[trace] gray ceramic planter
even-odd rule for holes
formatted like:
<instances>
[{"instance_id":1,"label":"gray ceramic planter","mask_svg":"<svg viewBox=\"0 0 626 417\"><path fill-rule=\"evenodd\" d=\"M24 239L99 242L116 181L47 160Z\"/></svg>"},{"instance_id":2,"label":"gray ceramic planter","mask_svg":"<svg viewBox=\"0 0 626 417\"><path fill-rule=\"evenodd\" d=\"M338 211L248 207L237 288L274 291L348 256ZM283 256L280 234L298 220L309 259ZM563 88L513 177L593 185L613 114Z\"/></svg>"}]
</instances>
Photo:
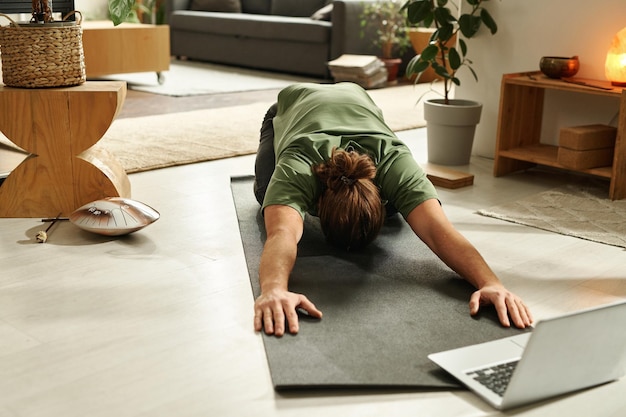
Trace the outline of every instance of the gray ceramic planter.
<instances>
[{"instance_id":1,"label":"gray ceramic planter","mask_svg":"<svg viewBox=\"0 0 626 417\"><path fill-rule=\"evenodd\" d=\"M465 165L469 164L476 126L479 123L482 109L482 104L474 101L457 99L450 100L450 104L444 104L444 99L432 99L424 101L424 116L427 123L428 161L435 164L446 165Z\"/></svg>"}]
</instances>

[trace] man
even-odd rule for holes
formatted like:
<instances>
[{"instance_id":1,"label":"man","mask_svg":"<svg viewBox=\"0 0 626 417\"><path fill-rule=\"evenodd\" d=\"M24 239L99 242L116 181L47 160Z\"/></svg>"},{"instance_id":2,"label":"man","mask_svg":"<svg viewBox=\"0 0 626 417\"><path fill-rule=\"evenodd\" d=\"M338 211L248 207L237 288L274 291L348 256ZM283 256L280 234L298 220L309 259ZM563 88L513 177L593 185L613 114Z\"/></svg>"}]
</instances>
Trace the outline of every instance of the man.
<instances>
[{"instance_id":1,"label":"man","mask_svg":"<svg viewBox=\"0 0 626 417\"><path fill-rule=\"evenodd\" d=\"M400 212L417 236L445 263L478 290L471 295L469 306L470 314L475 315L481 305L493 304L502 325L524 328L532 324L532 316L523 301L504 287L475 248L453 227L442 210L436 191L409 151L384 122L381 111L362 88L352 83L325 85L304 83L290 86L279 92L278 103L270 108L263 123L255 170L255 196L262 206L267 236L260 262L259 277L261 293L254 305L254 328L281 337L286 331L297 333L299 329L297 309L302 309L313 317L322 318L322 313L306 296L288 291L288 280L296 260L298 243L302 236L305 213L317 215L328 242L344 250L358 250L372 241L382 226L385 217Z\"/></svg>"}]
</instances>

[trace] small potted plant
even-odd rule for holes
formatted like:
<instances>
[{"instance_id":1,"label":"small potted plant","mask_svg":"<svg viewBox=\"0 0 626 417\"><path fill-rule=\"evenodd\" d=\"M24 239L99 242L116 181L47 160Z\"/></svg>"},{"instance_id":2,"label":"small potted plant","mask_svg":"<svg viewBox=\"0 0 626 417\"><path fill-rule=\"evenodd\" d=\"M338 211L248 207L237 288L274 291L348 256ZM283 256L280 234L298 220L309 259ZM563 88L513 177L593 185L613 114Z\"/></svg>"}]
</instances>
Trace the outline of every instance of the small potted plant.
<instances>
[{"instance_id":1,"label":"small potted plant","mask_svg":"<svg viewBox=\"0 0 626 417\"><path fill-rule=\"evenodd\" d=\"M52 10L51 6L48 0L32 0L32 17L33 15L32 22L37 23L48 23L53 21Z\"/></svg>"},{"instance_id":2,"label":"small potted plant","mask_svg":"<svg viewBox=\"0 0 626 417\"><path fill-rule=\"evenodd\" d=\"M433 27L434 31L427 46L411 60L407 66L407 75L417 75L416 82L426 69L432 68L437 75L443 79L444 98L424 100L424 115L427 122L429 161L448 165L464 165L469 163L475 128L479 121L482 104L468 100L451 99L450 94L453 85L460 86L460 81L456 76L461 67L467 67L477 81L478 77L471 66L472 61L467 58L468 49L466 40L470 39L478 33L482 26L486 27L492 35L496 33L498 28L496 23L483 4L486 0L419 0L408 0L402 8L406 11L409 24L417 26ZM466 8L459 16L458 10L463 4ZM434 125L439 121L445 121L445 126ZM467 127L467 132L462 134L462 127ZM449 143L458 139L461 143ZM455 116L459 116L459 122L455 121ZM432 137L440 133L441 137Z\"/></svg>"},{"instance_id":3,"label":"small potted plant","mask_svg":"<svg viewBox=\"0 0 626 417\"><path fill-rule=\"evenodd\" d=\"M406 18L406 13L402 6L401 0L375 0L377 1L364 3L363 11L361 15L361 28L363 33L368 30L375 30L374 43L381 51L380 59L385 63L389 74L388 80L392 82L397 80L397 75L400 64L403 63L400 57L410 44L410 40L408 36L408 28Z\"/></svg>"}]
</instances>

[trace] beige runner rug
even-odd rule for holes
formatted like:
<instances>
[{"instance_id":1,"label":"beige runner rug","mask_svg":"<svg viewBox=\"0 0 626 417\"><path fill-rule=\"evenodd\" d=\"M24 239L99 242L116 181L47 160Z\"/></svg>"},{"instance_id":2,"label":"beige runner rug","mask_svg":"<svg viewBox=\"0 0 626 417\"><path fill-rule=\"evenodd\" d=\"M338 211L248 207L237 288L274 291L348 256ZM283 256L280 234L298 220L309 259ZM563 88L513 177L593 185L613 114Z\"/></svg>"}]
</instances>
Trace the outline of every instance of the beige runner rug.
<instances>
[{"instance_id":1,"label":"beige runner rug","mask_svg":"<svg viewBox=\"0 0 626 417\"><path fill-rule=\"evenodd\" d=\"M540 193L517 201L478 211L482 215L537 228L565 235L572 236L600 243L626 248L626 200L611 201L608 197L608 184L604 183L600 185L570 185Z\"/></svg>"},{"instance_id":2,"label":"beige runner rug","mask_svg":"<svg viewBox=\"0 0 626 417\"><path fill-rule=\"evenodd\" d=\"M136 172L244 155L256 152L260 126L269 103L256 103L248 105L133 118L118 119L114 122L99 144L112 153L128 173Z\"/></svg>"},{"instance_id":3,"label":"beige runner rug","mask_svg":"<svg viewBox=\"0 0 626 417\"><path fill-rule=\"evenodd\" d=\"M239 106L115 120L99 144L115 156L129 173L255 153L258 145L259 131L263 118L271 103L270 101ZM372 98L381 109L389 126L395 131L407 130L424 126L422 105L416 105L417 99L431 87L427 84L417 86L407 85L368 91ZM0 145L11 143L0 134Z\"/></svg>"},{"instance_id":4,"label":"beige runner rug","mask_svg":"<svg viewBox=\"0 0 626 417\"><path fill-rule=\"evenodd\" d=\"M211 63L172 59L169 70L163 73L164 82L159 84L155 73L143 73L117 74L104 76L103 79L126 81L129 89L156 94L179 97L197 95L274 89L281 88L296 82L316 82L320 80L309 77L255 70Z\"/></svg>"}]
</instances>

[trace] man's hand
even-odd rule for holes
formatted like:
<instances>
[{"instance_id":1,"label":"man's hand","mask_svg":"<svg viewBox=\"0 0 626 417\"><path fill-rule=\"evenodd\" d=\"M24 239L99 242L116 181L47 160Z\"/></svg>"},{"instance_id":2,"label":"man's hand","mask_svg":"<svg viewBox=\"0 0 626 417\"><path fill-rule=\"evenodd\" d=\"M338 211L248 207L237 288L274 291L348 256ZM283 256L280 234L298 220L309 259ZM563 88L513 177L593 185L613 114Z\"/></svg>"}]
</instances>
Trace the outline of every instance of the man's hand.
<instances>
[{"instance_id":1,"label":"man's hand","mask_svg":"<svg viewBox=\"0 0 626 417\"><path fill-rule=\"evenodd\" d=\"M285 333L285 321L289 326L289 332L294 334L298 332L299 328L298 317L296 309L300 308L307 312L310 316L317 318L322 318L322 312L316 308L314 304L304 295L276 289L264 293L259 296L255 302L254 310L255 314L254 319L254 325L255 331L260 331L264 329L265 333L279 337Z\"/></svg>"},{"instance_id":2,"label":"man's hand","mask_svg":"<svg viewBox=\"0 0 626 417\"><path fill-rule=\"evenodd\" d=\"M533 319L529 309L519 297L509 291L501 285L491 285L482 288L473 293L470 299L469 306L471 315L475 315L478 313L480 306L492 304L495 308L502 326L509 327L511 326L509 316L517 328L526 328L532 324Z\"/></svg>"}]
</instances>

